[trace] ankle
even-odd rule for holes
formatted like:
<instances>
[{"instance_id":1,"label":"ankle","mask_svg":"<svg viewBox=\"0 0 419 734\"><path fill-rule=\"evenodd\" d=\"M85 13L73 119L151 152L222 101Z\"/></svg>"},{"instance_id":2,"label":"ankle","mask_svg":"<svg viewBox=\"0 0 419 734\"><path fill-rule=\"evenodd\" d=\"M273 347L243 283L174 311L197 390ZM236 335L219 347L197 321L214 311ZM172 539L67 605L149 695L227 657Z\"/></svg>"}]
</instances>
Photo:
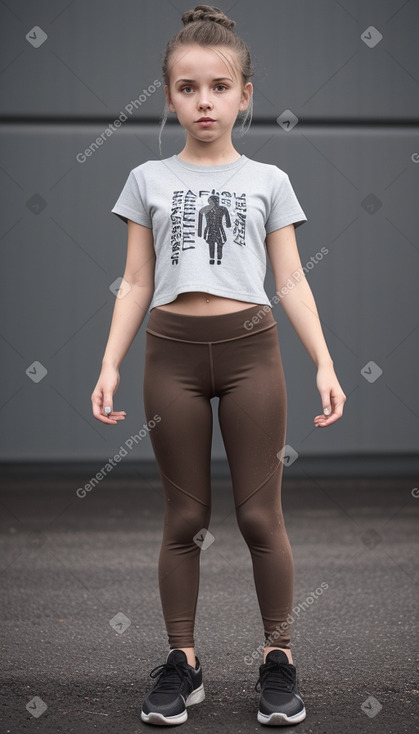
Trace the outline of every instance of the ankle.
<instances>
[{"instance_id":1,"label":"ankle","mask_svg":"<svg viewBox=\"0 0 419 734\"><path fill-rule=\"evenodd\" d=\"M196 667L196 658L194 648L175 648L181 650L185 653L185 654L187 658L187 661L190 666L194 668Z\"/></svg>"},{"instance_id":2,"label":"ankle","mask_svg":"<svg viewBox=\"0 0 419 734\"><path fill-rule=\"evenodd\" d=\"M264 650L264 658L263 662L265 663L266 662L266 658L270 651L279 649L283 651L287 656L288 660L289 663L293 664L293 661L292 654L291 650L287 648L271 647L266 647Z\"/></svg>"}]
</instances>

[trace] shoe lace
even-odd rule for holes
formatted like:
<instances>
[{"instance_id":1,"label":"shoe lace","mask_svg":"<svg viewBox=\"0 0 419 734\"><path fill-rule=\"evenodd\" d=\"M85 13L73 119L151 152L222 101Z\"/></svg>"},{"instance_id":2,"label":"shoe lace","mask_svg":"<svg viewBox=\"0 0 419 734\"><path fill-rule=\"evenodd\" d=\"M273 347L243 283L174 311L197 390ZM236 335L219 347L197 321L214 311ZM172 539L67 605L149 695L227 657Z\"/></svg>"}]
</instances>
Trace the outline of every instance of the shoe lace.
<instances>
[{"instance_id":1,"label":"shoe lace","mask_svg":"<svg viewBox=\"0 0 419 734\"><path fill-rule=\"evenodd\" d=\"M270 690L274 691L281 690L291 693L294 682L294 677L293 672L288 663L274 662L270 660L265 663L261 673L255 686L255 690L259 691L262 685L266 684L265 691Z\"/></svg>"},{"instance_id":2,"label":"shoe lace","mask_svg":"<svg viewBox=\"0 0 419 734\"><path fill-rule=\"evenodd\" d=\"M172 690L174 684L180 684L182 680L182 676L186 675L191 681L191 674L187 666L187 663L178 662L175 660L171 660L158 666L149 673L152 678L161 677L153 689L158 691Z\"/></svg>"}]
</instances>

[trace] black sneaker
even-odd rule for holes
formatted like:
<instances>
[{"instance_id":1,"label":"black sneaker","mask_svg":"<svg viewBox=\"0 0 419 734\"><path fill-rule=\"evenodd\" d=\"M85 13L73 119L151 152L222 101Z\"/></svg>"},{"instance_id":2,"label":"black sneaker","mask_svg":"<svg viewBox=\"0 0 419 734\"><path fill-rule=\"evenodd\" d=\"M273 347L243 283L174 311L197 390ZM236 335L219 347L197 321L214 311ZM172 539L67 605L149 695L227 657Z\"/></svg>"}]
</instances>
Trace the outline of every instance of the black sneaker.
<instances>
[{"instance_id":1,"label":"black sneaker","mask_svg":"<svg viewBox=\"0 0 419 734\"><path fill-rule=\"evenodd\" d=\"M174 725L184 723L188 717L186 707L204 700L205 694L202 679L202 670L197 656L195 669L188 664L185 652L179 649L173 649L169 653L165 664L159 665L150 672L151 678L159 677L151 692L147 695L142 706L141 719L145 722L157 725Z\"/></svg>"},{"instance_id":2,"label":"black sneaker","mask_svg":"<svg viewBox=\"0 0 419 734\"><path fill-rule=\"evenodd\" d=\"M261 692L257 719L259 723L268 725L285 726L301 722L306 716L305 705L299 693L297 684L296 669L294 665L289 663L287 655L281 650L273 650L268 653L265 663L259 666L259 678L255 686L257 692L259 683Z\"/></svg>"}]
</instances>

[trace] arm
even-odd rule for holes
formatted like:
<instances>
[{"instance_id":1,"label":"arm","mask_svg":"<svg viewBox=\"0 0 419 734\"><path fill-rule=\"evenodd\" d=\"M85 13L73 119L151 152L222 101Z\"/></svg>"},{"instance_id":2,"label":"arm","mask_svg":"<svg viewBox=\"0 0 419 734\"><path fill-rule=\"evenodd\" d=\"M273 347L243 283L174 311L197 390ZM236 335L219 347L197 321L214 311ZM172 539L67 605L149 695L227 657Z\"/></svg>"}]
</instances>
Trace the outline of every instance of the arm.
<instances>
[{"instance_id":1,"label":"arm","mask_svg":"<svg viewBox=\"0 0 419 734\"><path fill-rule=\"evenodd\" d=\"M120 298L116 297L109 335L102 362L102 369L96 386L91 396L93 413L96 418L105 423L116 424L118 420L122 420L126 417L124 411L113 412L113 396L119 386L119 368L131 345L140 327L149 307L154 291L154 278L155 256L152 233L151 229L128 220L128 238L126 263L123 278L123 285L128 292ZM104 410L104 406L111 406L112 417L107 417Z\"/></svg>"},{"instance_id":2,"label":"arm","mask_svg":"<svg viewBox=\"0 0 419 734\"><path fill-rule=\"evenodd\" d=\"M334 371L333 362L327 347L314 298L310 287L304 275L296 241L294 224L290 224L267 235L266 242L267 250L274 273L276 290L282 306L293 327L317 368L317 376L316 381L321 397L324 414L315 417L314 421L317 426L326 426L332 423L342 416L344 403L347 399L340 386ZM291 284L286 285L290 279ZM286 291L280 291L285 287Z\"/></svg>"}]
</instances>

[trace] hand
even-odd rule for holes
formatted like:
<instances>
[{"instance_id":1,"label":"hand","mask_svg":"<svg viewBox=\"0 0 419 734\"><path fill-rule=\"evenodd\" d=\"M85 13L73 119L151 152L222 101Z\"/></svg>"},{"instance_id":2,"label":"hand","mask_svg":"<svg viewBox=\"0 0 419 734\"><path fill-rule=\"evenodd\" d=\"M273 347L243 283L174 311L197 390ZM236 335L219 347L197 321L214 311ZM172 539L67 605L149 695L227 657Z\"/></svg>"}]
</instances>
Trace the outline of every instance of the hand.
<instances>
[{"instance_id":1,"label":"hand","mask_svg":"<svg viewBox=\"0 0 419 734\"><path fill-rule=\"evenodd\" d=\"M120 378L118 370L112 367L106 366L102 370L95 388L91 396L93 416L102 422L115 425L119 420L124 420L126 415L125 411L113 411L113 395L118 389ZM110 411L106 412L104 407L109 407Z\"/></svg>"},{"instance_id":2,"label":"hand","mask_svg":"<svg viewBox=\"0 0 419 734\"><path fill-rule=\"evenodd\" d=\"M339 419L343 413L343 407L346 400L346 396L343 391L337 379L333 366L318 367L316 379L317 386L321 397L324 414L315 417L314 422L316 427L326 427Z\"/></svg>"}]
</instances>

